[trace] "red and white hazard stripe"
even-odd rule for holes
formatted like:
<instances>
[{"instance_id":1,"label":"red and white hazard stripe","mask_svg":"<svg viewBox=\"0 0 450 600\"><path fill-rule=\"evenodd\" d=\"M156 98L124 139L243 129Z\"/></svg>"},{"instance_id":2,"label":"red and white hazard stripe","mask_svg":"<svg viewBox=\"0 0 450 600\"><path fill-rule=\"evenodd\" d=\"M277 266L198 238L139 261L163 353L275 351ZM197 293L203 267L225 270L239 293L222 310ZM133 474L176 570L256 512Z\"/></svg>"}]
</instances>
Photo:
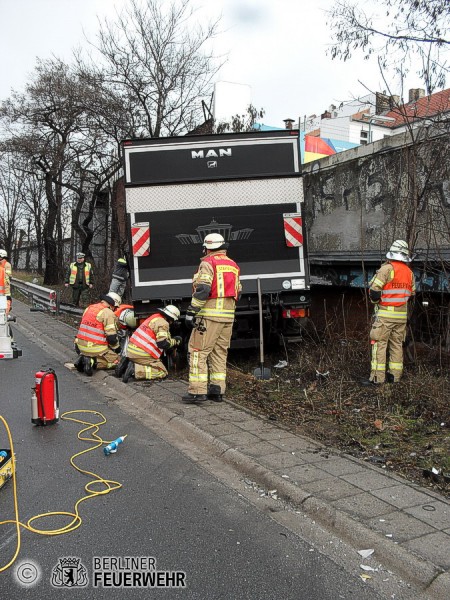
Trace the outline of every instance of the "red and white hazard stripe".
<instances>
[{"instance_id":1,"label":"red and white hazard stripe","mask_svg":"<svg viewBox=\"0 0 450 600\"><path fill-rule=\"evenodd\" d=\"M146 223L136 223L132 224L131 228L132 236L132 246L133 256L138 257L148 256L150 253L150 225L147 221Z\"/></svg>"},{"instance_id":2,"label":"red and white hazard stripe","mask_svg":"<svg viewBox=\"0 0 450 600\"><path fill-rule=\"evenodd\" d=\"M287 247L298 247L303 245L302 223L302 219L299 213L289 213L287 214L283 214L284 224L284 228L286 243Z\"/></svg>"}]
</instances>

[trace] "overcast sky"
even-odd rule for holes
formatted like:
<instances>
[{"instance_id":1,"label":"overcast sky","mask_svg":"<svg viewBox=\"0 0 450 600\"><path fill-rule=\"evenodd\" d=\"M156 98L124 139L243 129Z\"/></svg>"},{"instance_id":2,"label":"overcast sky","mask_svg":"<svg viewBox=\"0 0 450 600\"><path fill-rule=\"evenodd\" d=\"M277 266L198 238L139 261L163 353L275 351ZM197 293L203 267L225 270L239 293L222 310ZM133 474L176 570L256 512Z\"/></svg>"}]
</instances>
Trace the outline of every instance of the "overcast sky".
<instances>
[{"instance_id":1,"label":"overcast sky","mask_svg":"<svg viewBox=\"0 0 450 600\"><path fill-rule=\"evenodd\" d=\"M333 4L332 0L195 0L209 16L222 14L222 28L224 32L215 43L219 52L229 52L229 59L217 79L251 86L251 100L256 107L265 109L264 124L280 126L285 118L299 119L312 114L320 114L332 103L336 104L367 93L360 80L370 89L382 91L379 74L375 63L355 59L348 63L333 61L325 54L330 41L325 12ZM2 63L0 82L0 100L8 97L12 89L20 90L33 70L37 57L48 58L53 55L70 61L72 49L79 45L86 45L84 33L93 40L98 27L97 17L114 16L114 8L126 5L126 0L0 0L2 30L0 38L0 52ZM375 0L369 4L377 5Z\"/></svg>"}]
</instances>

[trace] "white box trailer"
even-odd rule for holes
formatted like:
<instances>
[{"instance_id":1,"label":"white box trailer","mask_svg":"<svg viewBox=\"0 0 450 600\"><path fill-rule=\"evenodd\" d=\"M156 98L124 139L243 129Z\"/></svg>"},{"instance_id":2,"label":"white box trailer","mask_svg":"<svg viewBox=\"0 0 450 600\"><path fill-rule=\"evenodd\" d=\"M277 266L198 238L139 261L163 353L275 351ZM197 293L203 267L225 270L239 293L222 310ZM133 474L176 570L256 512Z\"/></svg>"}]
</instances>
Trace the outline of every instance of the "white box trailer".
<instances>
[{"instance_id":1,"label":"white box trailer","mask_svg":"<svg viewBox=\"0 0 450 600\"><path fill-rule=\"evenodd\" d=\"M258 313L257 280L261 282L265 323L270 334L283 335L289 340L298 339L302 320L308 316L309 296L309 273L302 211L303 188L300 170L299 131L278 131L126 140L122 143L124 164L126 209L129 235L129 260L131 267L132 297L137 316L145 316L161 304L175 303L183 312L189 303L192 292L192 279L201 258L203 238L209 233L219 232L229 244L228 254L240 265L243 293L237 307L233 346L253 346L258 340Z\"/></svg>"}]
</instances>

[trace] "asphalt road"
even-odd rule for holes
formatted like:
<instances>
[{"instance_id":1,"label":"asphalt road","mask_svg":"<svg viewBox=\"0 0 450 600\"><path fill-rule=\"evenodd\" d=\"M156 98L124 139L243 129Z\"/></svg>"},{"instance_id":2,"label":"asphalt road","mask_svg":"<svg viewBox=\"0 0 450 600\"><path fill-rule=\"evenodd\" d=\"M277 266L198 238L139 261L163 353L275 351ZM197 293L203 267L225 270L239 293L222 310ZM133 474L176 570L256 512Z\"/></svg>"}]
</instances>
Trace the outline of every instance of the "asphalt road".
<instances>
[{"instance_id":1,"label":"asphalt road","mask_svg":"<svg viewBox=\"0 0 450 600\"><path fill-rule=\"evenodd\" d=\"M25 522L34 515L54 511L73 511L76 501L86 494L84 486L90 479L71 467L69 460L72 455L91 446L76 438L81 425L66 421L45 428L31 425L30 400L35 372L44 367L54 367L59 381L61 412L79 409L100 411L108 420L99 433L106 441L127 434L127 438L115 455L105 457L101 448L77 458L77 464L105 478L120 482L123 487L109 494L90 499L80 505L81 527L67 534L56 536L41 535L22 529L20 553L14 564L0 575L0 597L10 600L26 598L135 598L164 597L189 599L303 599L307 600L348 599L368 600L379 597L357 576L353 577L306 541L274 521L241 496L203 470L140 423L122 412L110 399L102 397L87 383L87 378L67 369L16 332L23 356L16 360L0 361L0 414L7 420L12 432L17 462L17 480L20 522ZM93 557L152 557L157 571L184 571L186 587L177 589L93 588ZM14 524L0 525L0 568L9 562L14 553L17 541ZM11 480L0 491L0 521L13 517L13 488ZM55 528L65 526L69 518L51 517L34 523L34 527ZM60 559L79 558L78 568L69 571ZM6 433L0 423L0 448L8 447ZM70 589L61 582L70 582L69 576L76 584ZM28 583L36 578L32 586L19 583L19 578ZM88 584L83 587L83 573L87 574ZM83 419L97 417L82 414Z\"/></svg>"}]
</instances>

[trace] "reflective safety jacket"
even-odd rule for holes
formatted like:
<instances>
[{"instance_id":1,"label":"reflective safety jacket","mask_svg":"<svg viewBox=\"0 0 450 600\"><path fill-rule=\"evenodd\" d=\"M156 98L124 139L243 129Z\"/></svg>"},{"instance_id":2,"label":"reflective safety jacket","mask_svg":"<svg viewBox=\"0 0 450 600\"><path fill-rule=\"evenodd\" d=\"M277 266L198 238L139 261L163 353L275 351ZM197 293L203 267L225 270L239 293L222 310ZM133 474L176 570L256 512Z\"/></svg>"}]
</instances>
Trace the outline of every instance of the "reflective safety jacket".
<instances>
[{"instance_id":1,"label":"reflective safety jacket","mask_svg":"<svg viewBox=\"0 0 450 600\"><path fill-rule=\"evenodd\" d=\"M127 354L145 356L149 355L157 360L161 356L162 351L157 345L157 334L151 326L155 326L157 320L165 322L159 324L163 330L166 329L166 338L169 334L169 324L159 313L155 313L147 318L132 335L130 338L127 350ZM162 336L158 335L158 339Z\"/></svg>"},{"instance_id":2,"label":"reflective safety jacket","mask_svg":"<svg viewBox=\"0 0 450 600\"><path fill-rule=\"evenodd\" d=\"M203 261L211 264L214 270L214 275L211 286L209 298L220 298L231 297L237 300L239 296L239 280L240 270L237 264L231 259L224 254L215 255L214 254L206 256Z\"/></svg>"},{"instance_id":3,"label":"reflective safety jacket","mask_svg":"<svg viewBox=\"0 0 450 600\"><path fill-rule=\"evenodd\" d=\"M89 305L83 315L77 335L76 341L82 340L90 345L101 347L101 349L106 349L108 346L104 326L97 318L103 310L110 310L101 303Z\"/></svg>"},{"instance_id":4,"label":"reflective safety jacket","mask_svg":"<svg viewBox=\"0 0 450 600\"><path fill-rule=\"evenodd\" d=\"M391 262L394 272L394 278L383 286L380 304L382 306L397 306L406 304L411 296L413 289L413 274L409 266L402 262L398 261L393 261Z\"/></svg>"},{"instance_id":5,"label":"reflective safety jacket","mask_svg":"<svg viewBox=\"0 0 450 600\"><path fill-rule=\"evenodd\" d=\"M199 309L198 316L218 321L229 322L234 320L235 302L239 297L241 289L240 278L240 270L237 264L227 256L223 250L211 253L202 259L199 269L193 278L194 291L191 302L192 307Z\"/></svg>"},{"instance_id":6,"label":"reflective safety jacket","mask_svg":"<svg viewBox=\"0 0 450 600\"><path fill-rule=\"evenodd\" d=\"M12 273L11 265L5 258L0 261L0 295L10 295L10 280Z\"/></svg>"},{"instance_id":7,"label":"reflective safety jacket","mask_svg":"<svg viewBox=\"0 0 450 600\"><path fill-rule=\"evenodd\" d=\"M77 261L70 264L70 274L68 283L71 285L77 284L78 265ZM90 285L91 269L92 267L90 263L85 262L83 266L84 278L86 285Z\"/></svg>"},{"instance_id":8,"label":"reflective safety jacket","mask_svg":"<svg viewBox=\"0 0 450 600\"><path fill-rule=\"evenodd\" d=\"M401 322L407 320L407 305L408 301L415 292L415 286L414 275L410 267L406 264L400 261L391 260L380 268L372 280L370 285L370 289L381 290L381 297L378 305L377 316Z\"/></svg>"}]
</instances>

